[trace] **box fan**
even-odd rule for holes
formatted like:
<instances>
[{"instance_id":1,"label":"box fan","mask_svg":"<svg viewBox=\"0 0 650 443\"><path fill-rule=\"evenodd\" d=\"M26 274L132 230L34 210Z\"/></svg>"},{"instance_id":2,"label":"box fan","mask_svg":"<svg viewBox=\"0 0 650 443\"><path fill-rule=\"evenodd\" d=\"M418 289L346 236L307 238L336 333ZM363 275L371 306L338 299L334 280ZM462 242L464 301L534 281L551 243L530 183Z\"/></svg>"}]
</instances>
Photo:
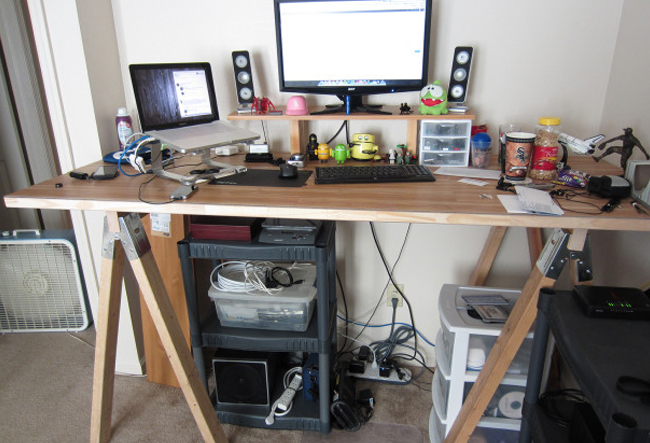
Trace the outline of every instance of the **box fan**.
<instances>
[{"instance_id":1,"label":"box fan","mask_svg":"<svg viewBox=\"0 0 650 443\"><path fill-rule=\"evenodd\" d=\"M55 230L37 231L18 230L11 232L3 232L0 238L0 332L18 333L23 332L81 331L89 326L90 319L86 292L77 254L73 230Z\"/></svg>"}]
</instances>

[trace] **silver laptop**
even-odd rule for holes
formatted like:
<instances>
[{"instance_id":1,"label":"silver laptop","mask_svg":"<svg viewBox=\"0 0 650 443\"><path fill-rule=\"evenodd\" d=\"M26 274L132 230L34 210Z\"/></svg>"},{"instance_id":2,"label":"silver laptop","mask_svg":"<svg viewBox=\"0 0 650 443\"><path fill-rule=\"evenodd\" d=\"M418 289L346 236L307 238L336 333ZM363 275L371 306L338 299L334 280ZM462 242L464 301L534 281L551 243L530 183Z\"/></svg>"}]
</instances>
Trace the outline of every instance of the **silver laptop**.
<instances>
[{"instance_id":1,"label":"silver laptop","mask_svg":"<svg viewBox=\"0 0 650 443\"><path fill-rule=\"evenodd\" d=\"M129 68L137 106L140 125L143 132L168 144L181 153L209 148L251 141L260 138L259 134L219 120L216 98L210 64L202 62L198 63L152 64L131 64Z\"/></svg>"}]
</instances>

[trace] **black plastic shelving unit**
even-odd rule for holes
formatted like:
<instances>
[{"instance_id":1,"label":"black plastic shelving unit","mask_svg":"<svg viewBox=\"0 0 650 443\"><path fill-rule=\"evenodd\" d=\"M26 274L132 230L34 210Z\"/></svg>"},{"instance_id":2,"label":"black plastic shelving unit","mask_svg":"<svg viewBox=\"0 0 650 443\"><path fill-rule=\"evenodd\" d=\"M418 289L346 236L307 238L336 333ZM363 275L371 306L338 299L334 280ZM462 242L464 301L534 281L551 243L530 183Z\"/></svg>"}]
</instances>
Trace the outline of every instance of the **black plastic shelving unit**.
<instances>
[{"instance_id":1,"label":"black plastic shelving unit","mask_svg":"<svg viewBox=\"0 0 650 443\"><path fill-rule=\"evenodd\" d=\"M544 361L549 332L553 333L559 351L582 391L590 403L604 429L607 443L650 443L650 405L641 403L640 399L624 394L617 390L616 383L620 376L627 375L650 381L650 321L642 320L611 319L587 317L573 298L572 292L544 289L540 292L537 318L525 400L520 443L526 443L532 440L536 443L560 443L569 441L569 431L547 416L538 403Z\"/></svg>"},{"instance_id":2,"label":"black plastic shelving unit","mask_svg":"<svg viewBox=\"0 0 650 443\"><path fill-rule=\"evenodd\" d=\"M270 411L269 407L246 405L231 405L221 409L215 403L215 410L221 422L245 426L265 428L314 430L326 433L331 430L330 415L330 380L332 356L336 349L336 311L335 222L325 220L313 245L266 244L258 242L258 238L246 241L196 240L190 235L178 243L178 248L188 309L192 350L199 374L207 390L208 380L204 358L204 348L225 348L249 351L288 352L302 351L319 354L319 402L307 401L300 395L296 396L290 413L282 417L276 417L273 425L266 425L265 420ZM193 262L198 259L265 260L277 262L311 262L316 264L317 271L316 284L317 292L315 309L307 329L303 332L225 327L219 322L214 304L200 313ZM278 382L271 397L274 401L283 392L282 383Z\"/></svg>"}]
</instances>

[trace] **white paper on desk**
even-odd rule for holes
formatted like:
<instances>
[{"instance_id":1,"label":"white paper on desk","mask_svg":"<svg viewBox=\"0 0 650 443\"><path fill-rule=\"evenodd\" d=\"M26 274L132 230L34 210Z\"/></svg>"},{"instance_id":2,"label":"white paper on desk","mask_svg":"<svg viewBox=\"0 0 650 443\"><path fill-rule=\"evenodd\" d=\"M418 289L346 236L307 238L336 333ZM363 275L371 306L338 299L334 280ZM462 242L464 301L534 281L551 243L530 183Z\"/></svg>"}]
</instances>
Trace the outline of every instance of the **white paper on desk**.
<instances>
[{"instance_id":1,"label":"white paper on desk","mask_svg":"<svg viewBox=\"0 0 650 443\"><path fill-rule=\"evenodd\" d=\"M531 212L526 210L520 201L517 195L510 194L508 195L503 195L499 194L497 196L504 207L509 214L526 214Z\"/></svg>"},{"instance_id":2,"label":"white paper on desk","mask_svg":"<svg viewBox=\"0 0 650 443\"><path fill-rule=\"evenodd\" d=\"M501 172L497 170L483 169L479 168L459 167L441 167L434 171L435 174L466 177L485 179L490 179L497 180L500 178Z\"/></svg>"},{"instance_id":3,"label":"white paper on desk","mask_svg":"<svg viewBox=\"0 0 650 443\"><path fill-rule=\"evenodd\" d=\"M514 186L519 200L524 209L529 212L550 215L562 215L564 212L551 197L546 191L522 186Z\"/></svg>"}]
</instances>

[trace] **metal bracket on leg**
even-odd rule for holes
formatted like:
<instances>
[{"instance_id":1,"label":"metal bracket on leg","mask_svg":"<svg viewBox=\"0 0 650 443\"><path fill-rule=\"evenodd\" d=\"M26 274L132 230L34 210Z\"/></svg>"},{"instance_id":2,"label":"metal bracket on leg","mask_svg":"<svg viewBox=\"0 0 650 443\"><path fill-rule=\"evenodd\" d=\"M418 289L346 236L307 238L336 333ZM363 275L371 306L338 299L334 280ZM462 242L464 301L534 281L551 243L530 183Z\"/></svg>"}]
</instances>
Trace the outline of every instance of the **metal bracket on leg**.
<instances>
[{"instance_id":1,"label":"metal bracket on leg","mask_svg":"<svg viewBox=\"0 0 650 443\"><path fill-rule=\"evenodd\" d=\"M120 237L127 257L130 261L138 259L151 250L150 244L146 235L146 232L138 215L134 213L131 213L119 218L120 226Z\"/></svg>"},{"instance_id":2,"label":"metal bracket on leg","mask_svg":"<svg viewBox=\"0 0 650 443\"><path fill-rule=\"evenodd\" d=\"M571 262L574 265L571 273L575 273L577 282L587 282L593 280L591 253L591 249L589 239L587 233L579 233L584 235L575 244L571 244L570 239L570 234L560 229L556 229L546 243L541 253L536 265L542 274L555 280L558 278L567 262ZM582 248L579 250L571 250L572 246Z\"/></svg>"},{"instance_id":3,"label":"metal bracket on leg","mask_svg":"<svg viewBox=\"0 0 650 443\"><path fill-rule=\"evenodd\" d=\"M585 239L584 245L582 251L571 251L570 256L570 260L572 264L572 272L575 276L575 283L587 283L593 281L592 261L591 248L588 235Z\"/></svg>"}]
</instances>

